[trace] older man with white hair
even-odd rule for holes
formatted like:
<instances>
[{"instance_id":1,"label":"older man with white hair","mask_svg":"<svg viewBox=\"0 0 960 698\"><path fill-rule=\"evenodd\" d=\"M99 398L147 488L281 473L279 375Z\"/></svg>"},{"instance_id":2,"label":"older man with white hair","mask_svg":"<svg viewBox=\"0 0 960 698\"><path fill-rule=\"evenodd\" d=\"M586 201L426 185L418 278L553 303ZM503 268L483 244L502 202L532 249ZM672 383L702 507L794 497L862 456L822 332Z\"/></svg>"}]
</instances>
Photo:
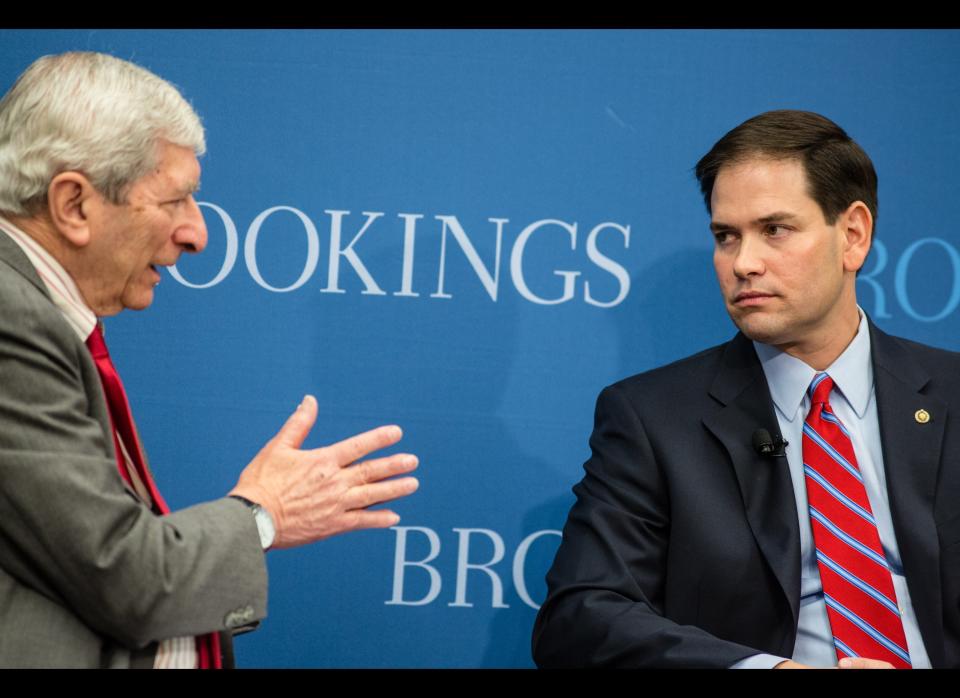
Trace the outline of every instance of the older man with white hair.
<instances>
[{"instance_id":1,"label":"older man with white hair","mask_svg":"<svg viewBox=\"0 0 960 698\"><path fill-rule=\"evenodd\" d=\"M153 483L121 383L103 341L101 317L151 305L160 267L174 264L182 252L201 252L206 244L206 228L194 196L201 175L197 157L205 152L204 130L196 113L172 85L137 65L103 54L77 52L40 58L27 69L0 102L0 628L0 667L219 667L232 662L229 636L266 616L267 583L264 553L268 548L297 546L350 530L394 525L400 518L390 510L367 508L412 493L419 483L407 474L418 466L414 455L402 454L363 460L369 453L398 442L400 427L384 426L322 449L299 449L317 417L317 402L308 394L282 428L243 471L228 497L171 513Z\"/></svg>"}]
</instances>

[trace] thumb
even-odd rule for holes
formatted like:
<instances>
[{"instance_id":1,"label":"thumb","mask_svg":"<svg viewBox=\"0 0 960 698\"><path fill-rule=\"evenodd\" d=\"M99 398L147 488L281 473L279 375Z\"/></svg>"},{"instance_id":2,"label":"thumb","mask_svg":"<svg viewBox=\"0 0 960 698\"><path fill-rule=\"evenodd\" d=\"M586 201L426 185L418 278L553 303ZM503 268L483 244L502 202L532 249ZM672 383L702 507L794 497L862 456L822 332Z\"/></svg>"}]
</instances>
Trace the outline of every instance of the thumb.
<instances>
[{"instance_id":1,"label":"thumb","mask_svg":"<svg viewBox=\"0 0 960 698\"><path fill-rule=\"evenodd\" d=\"M275 437L279 443L292 448L299 448L312 428L317 418L318 406L315 398L311 395L306 395L296 410L288 419Z\"/></svg>"}]
</instances>

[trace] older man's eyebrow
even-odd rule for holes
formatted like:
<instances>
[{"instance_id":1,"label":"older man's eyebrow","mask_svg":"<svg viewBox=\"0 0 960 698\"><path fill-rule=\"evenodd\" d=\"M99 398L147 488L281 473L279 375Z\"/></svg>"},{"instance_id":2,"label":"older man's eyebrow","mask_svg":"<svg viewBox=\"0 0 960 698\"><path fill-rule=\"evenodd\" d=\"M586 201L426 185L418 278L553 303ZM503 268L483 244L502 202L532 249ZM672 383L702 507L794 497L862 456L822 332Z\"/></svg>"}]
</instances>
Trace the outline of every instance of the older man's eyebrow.
<instances>
[{"instance_id":1,"label":"older man's eyebrow","mask_svg":"<svg viewBox=\"0 0 960 698\"><path fill-rule=\"evenodd\" d=\"M176 190L175 194L177 198L182 198L197 193L200 189L200 180L187 182L184 186Z\"/></svg>"}]
</instances>

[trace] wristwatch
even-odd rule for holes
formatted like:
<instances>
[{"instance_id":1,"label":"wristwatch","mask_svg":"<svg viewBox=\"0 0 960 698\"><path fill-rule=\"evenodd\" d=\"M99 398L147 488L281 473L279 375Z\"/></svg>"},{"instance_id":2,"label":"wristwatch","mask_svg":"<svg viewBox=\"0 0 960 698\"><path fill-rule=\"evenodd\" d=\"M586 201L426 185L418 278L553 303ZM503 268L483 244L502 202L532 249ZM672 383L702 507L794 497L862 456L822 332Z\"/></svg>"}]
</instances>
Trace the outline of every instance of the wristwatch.
<instances>
[{"instance_id":1,"label":"wristwatch","mask_svg":"<svg viewBox=\"0 0 960 698\"><path fill-rule=\"evenodd\" d=\"M254 515L259 535L262 548L265 551L271 547L275 539L276 533L274 522L270 513L259 504L238 495L229 495L230 497L238 500L250 507Z\"/></svg>"}]
</instances>

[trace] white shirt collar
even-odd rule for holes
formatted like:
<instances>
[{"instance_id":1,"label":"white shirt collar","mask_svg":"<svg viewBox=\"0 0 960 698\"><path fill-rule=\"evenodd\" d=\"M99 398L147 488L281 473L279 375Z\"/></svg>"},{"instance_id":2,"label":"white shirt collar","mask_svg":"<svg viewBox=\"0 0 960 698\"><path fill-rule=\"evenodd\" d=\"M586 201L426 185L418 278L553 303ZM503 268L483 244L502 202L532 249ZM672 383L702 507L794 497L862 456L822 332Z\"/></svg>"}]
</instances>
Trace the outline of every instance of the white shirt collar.
<instances>
[{"instance_id":1,"label":"white shirt collar","mask_svg":"<svg viewBox=\"0 0 960 698\"><path fill-rule=\"evenodd\" d=\"M860 318L857 333L845 350L825 371L834 381L835 389L841 393L859 418L864 417L873 389L873 371L869 328L865 313L858 308ZM798 415L808 387L818 372L804 362L769 345L753 342L756 351L764 371L773 401L779 411L791 423Z\"/></svg>"},{"instance_id":2,"label":"white shirt collar","mask_svg":"<svg viewBox=\"0 0 960 698\"><path fill-rule=\"evenodd\" d=\"M97 324L97 316L86 304L74 280L58 261L34 239L0 215L0 229L20 246L37 272L56 306L62 313L69 324L84 342Z\"/></svg>"}]
</instances>

